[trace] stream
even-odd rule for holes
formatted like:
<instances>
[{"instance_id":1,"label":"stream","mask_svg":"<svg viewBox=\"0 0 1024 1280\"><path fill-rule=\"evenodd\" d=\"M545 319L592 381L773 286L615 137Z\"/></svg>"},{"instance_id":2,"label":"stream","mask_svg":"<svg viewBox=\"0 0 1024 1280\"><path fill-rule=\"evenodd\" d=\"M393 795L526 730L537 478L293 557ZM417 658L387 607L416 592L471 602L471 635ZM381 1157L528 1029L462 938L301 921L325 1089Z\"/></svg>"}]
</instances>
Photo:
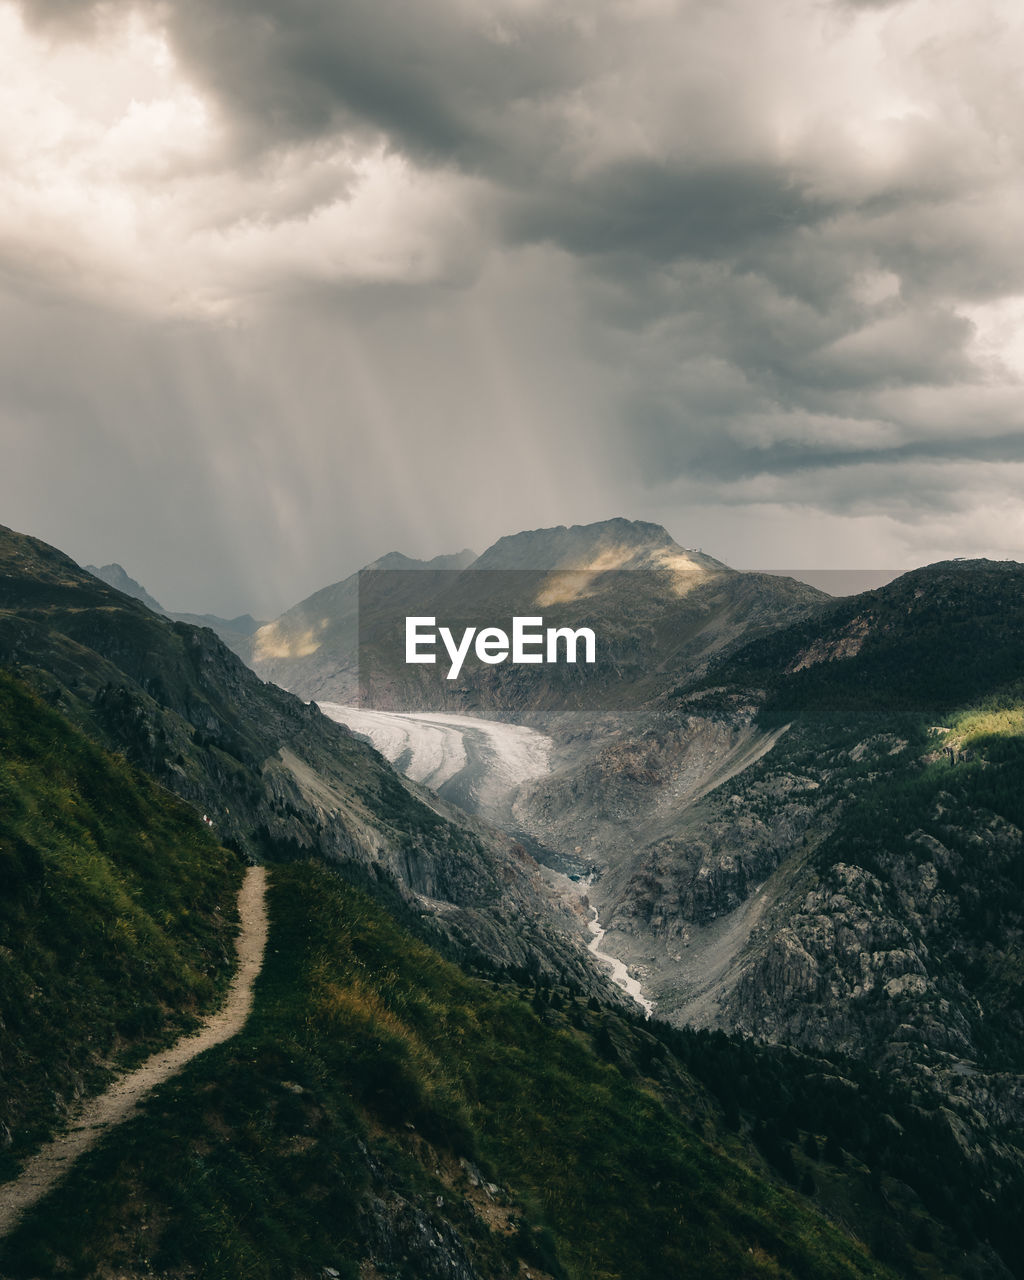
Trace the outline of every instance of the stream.
<instances>
[{"instance_id":1,"label":"stream","mask_svg":"<svg viewBox=\"0 0 1024 1280\"><path fill-rule=\"evenodd\" d=\"M600 950L606 931L600 926L597 908L589 906L592 916L587 927L594 936L587 949L600 960L611 967L613 981L643 1007L648 1018L653 1014L654 1008L653 1003L644 996L640 983L629 975L627 968L620 960Z\"/></svg>"},{"instance_id":2,"label":"stream","mask_svg":"<svg viewBox=\"0 0 1024 1280\"><path fill-rule=\"evenodd\" d=\"M478 814L521 841L540 862L577 883L588 866L571 855L561 855L511 827L513 798L523 784L549 772L552 743L548 736L527 727L444 713L397 713L324 702L318 704L325 715L370 738L374 746L399 770L469 812ZM587 949L611 970L612 980L651 1015L654 1005L645 997L640 983L630 976L624 963L601 950L606 931L600 924L597 909L588 904L592 917L587 926L593 937ZM573 883L573 891L582 894L586 884Z\"/></svg>"}]
</instances>

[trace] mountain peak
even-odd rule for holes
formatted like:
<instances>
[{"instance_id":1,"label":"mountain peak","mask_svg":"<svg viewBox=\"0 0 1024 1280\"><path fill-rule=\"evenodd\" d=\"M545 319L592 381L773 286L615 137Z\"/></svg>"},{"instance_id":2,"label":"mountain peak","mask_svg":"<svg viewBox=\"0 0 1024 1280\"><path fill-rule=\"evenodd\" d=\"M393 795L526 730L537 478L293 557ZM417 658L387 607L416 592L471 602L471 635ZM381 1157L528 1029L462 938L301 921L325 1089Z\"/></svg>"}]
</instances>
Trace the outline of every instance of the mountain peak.
<instances>
[{"instance_id":1,"label":"mountain peak","mask_svg":"<svg viewBox=\"0 0 1024 1280\"><path fill-rule=\"evenodd\" d=\"M477 558L476 553L465 547L461 552L439 555L429 560L425 560L408 557L403 553L396 551L389 552L367 565L366 569L379 570L461 570L472 564Z\"/></svg>"},{"instance_id":2,"label":"mountain peak","mask_svg":"<svg viewBox=\"0 0 1024 1280\"><path fill-rule=\"evenodd\" d=\"M728 567L701 552L682 548L661 525L617 517L585 525L562 526L526 531L499 539L474 562L473 569L584 570L588 571L663 568L677 570L725 571Z\"/></svg>"},{"instance_id":3,"label":"mountain peak","mask_svg":"<svg viewBox=\"0 0 1024 1280\"><path fill-rule=\"evenodd\" d=\"M155 613L163 614L167 612L162 605L151 596L141 584L131 577L121 565L115 562L101 567L86 564L85 571L124 594L139 600Z\"/></svg>"}]
</instances>

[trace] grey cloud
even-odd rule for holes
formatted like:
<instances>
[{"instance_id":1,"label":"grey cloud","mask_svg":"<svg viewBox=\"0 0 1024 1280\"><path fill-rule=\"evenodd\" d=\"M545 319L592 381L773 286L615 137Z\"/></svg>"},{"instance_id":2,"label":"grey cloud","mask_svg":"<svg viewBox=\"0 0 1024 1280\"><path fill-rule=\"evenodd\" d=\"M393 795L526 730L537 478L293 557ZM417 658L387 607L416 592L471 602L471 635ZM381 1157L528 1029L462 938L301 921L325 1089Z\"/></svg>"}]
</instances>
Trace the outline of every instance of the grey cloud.
<instances>
[{"instance_id":1,"label":"grey cloud","mask_svg":"<svg viewBox=\"0 0 1024 1280\"><path fill-rule=\"evenodd\" d=\"M665 261L682 257L709 258L746 252L755 256L759 247L802 226L823 221L834 209L802 192L790 174L756 162L745 166L674 169L664 162L636 159L609 165L593 177L571 185L557 186L539 196L527 195L512 203L507 225L514 240L551 240L574 254L619 256L627 253L634 270L636 257Z\"/></svg>"},{"instance_id":2,"label":"grey cloud","mask_svg":"<svg viewBox=\"0 0 1024 1280\"><path fill-rule=\"evenodd\" d=\"M687 458L686 469L690 475L732 481L759 475L788 476L815 471L821 473L875 465L888 468L905 477L909 473L904 465L925 462L964 463L1024 463L1024 429L1023 425L1019 430L999 437L974 440L923 440L881 448L837 448L800 442L778 441L763 449L735 448L726 453L717 453L708 448Z\"/></svg>"},{"instance_id":3,"label":"grey cloud","mask_svg":"<svg viewBox=\"0 0 1024 1280\"><path fill-rule=\"evenodd\" d=\"M1019 188L1008 193L996 193L986 198L968 190L942 203L907 201L902 208L877 219L868 217L847 227L851 240L871 244L881 260L902 277L907 293L929 296L957 296L975 300L999 297L1024 289L1024 256L1017 248L1016 222L1023 194Z\"/></svg>"},{"instance_id":4,"label":"grey cloud","mask_svg":"<svg viewBox=\"0 0 1024 1280\"><path fill-rule=\"evenodd\" d=\"M29 0L20 6L27 17L40 27L66 33L84 34L94 31L104 0Z\"/></svg>"},{"instance_id":5,"label":"grey cloud","mask_svg":"<svg viewBox=\"0 0 1024 1280\"><path fill-rule=\"evenodd\" d=\"M524 19L506 18L507 34L483 10L474 22L463 6L445 2L413 5L365 0L338 5L327 0L282 4L266 0L181 0L169 10L177 48L230 113L260 145L300 141L357 125L381 131L409 153L439 163L460 162L470 167L492 168L497 158L494 142L508 131L514 107L569 88L580 71L582 42L572 18L572 5L554 4Z\"/></svg>"},{"instance_id":6,"label":"grey cloud","mask_svg":"<svg viewBox=\"0 0 1024 1280\"><path fill-rule=\"evenodd\" d=\"M878 49L879 62L906 71L908 89L838 110L809 55L794 95L777 65L788 43L743 49L725 43L766 10L754 0L721 6L680 3L672 13L630 19L627 7L596 1L501 7L387 0L171 0L163 7L175 51L230 125L232 147L224 161L253 181L254 207L234 216L275 223L346 198L352 175L344 162L302 175L306 152L377 139L459 202L454 179L472 175L479 185L427 282L357 283L286 265L262 292L250 330L183 336L172 324L131 338L132 373L114 358L123 324L107 315L92 377L76 358L58 379L38 350L6 390L11 414L78 428L118 476L151 475L162 450L167 467L157 511L166 535L182 502L239 573L254 583L261 558L280 584L286 553L331 576L322 542L349 537L345 570L397 543L387 522L403 524L406 550L431 554L531 523L562 523L609 514L617 493L662 495L675 481L699 487L710 504L755 501L757 480L788 503L856 510L858 500L931 510L954 497L931 473L1022 460L1022 425L1009 397L997 402L965 308L1024 291L1024 256L1019 251L1020 127L1011 92L926 25ZM884 0L843 0L811 9L840 41L859 20L894 22L910 9ZM51 32L70 22L81 34L93 7L60 0L29 0L24 8ZM145 584L173 604L241 611L251 598L186 600L176 579ZM778 30L800 42L808 13L778 9ZM511 467L520 487L497 502L490 477ZM56 325L72 348L91 323L79 315ZM331 512L330 474L358 490ZM958 421L929 418L937 396L957 404ZM115 545L85 547L91 559L124 559ZM291 156L259 193L259 171ZM145 378L160 388L159 405L138 390Z\"/></svg>"},{"instance_id":7,"label":"grey cloud","mask_svg":"<svg viewBox=\"0 0 1024 1280\"><path fill-rule=\"evenodd\" d=\"M1006 284L1005 238L992 225L988 202L975 199L983 176L964 160L965 146L948 157L942 128L923 121L911 127L908 155L881 188L861 192L854 174L826 195L815 193L812 175L765 149L760 117L772 101L758 102L758 51L737 64L735 50L716 51L746 73L743 85L706 77L692 64L667 65L658 41L697 22L699 7L681 5L674 21L630 20L613 4L554 4L503 16L472 13L446 0L412 6L369 0L303 0L285 5L273 0L173 0L165 7L176 49L240 132L248 155L348 133L380 136L419 162L479 174L493 183L501 228L512 243L550 241L577 255L608 259L607 268L632 255L665 261L680 256L731 256L742 269L788 274L794 288L806 288L806 248L798 233L830 223L825 252L874 251L906 278L908 288L995 293ZM665 135L655 147L634 145L633 153L600 155L600 139L624 122L608 118L617 105L601 101L604 84L624 70L637 80L621 108L626 114L645 96L665 102L653 115ZM26 11L48 19L89 8L59 0L26 0ZM602 113L590 125L579 123L589 109ZM589 137L599 148L596 160L585 156ZM1018 200L1005 209L1008 232ZM650 60L650 86L640 70Z\"/></svg>"},{"instance_id":8,"label":"grey cloud","mask_svg":"<svg viewBox=\"0 0 1024 1280\"><path fill-rule=\"evenodd\" d=\"M966 319L946 311L903 308L860 329L846 333L835 342L811 352L805 364L807 379L832 388L851 387L931 384L946 385L971 379L976 376L964 351L964 345L973 333L973 325Z\"/></svg>"}]
</instances>

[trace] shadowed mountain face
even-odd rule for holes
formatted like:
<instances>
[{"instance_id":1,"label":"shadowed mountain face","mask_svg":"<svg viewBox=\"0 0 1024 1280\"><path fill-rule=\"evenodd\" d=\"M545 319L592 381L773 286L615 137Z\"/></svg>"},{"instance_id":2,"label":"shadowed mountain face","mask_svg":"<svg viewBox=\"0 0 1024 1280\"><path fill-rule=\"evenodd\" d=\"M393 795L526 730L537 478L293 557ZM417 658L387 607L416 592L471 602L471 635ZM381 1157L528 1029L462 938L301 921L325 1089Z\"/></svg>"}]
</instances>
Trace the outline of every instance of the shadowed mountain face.
<instances>
[{"instance_id":1,"label":"shadowed mountain face","mask_svg":"<svg viewBox=\"0 0 1024 1280\"><path fill-rule=\"evenodd\" d=\"M100 567L89 565L85 566L86 571L126 595L139 600L155 613L166 613L161 604L145 590L143 586L130 576L120 564L113 563Z\"/></svg>"},{"instance_id":2,"label":"shadowed mountain face","mask_svg":"<svg viewBox=\"0 0 1024 1280\"><path fill-rule=\"evenodd\" d=\"M612 703L627 712L684 672L696 670L714 654L763 630L815 612L828 598L805 584L761 574L739 574L701 552L683 549L658 525L617 519L596 524L531 531L503 538L469 564L450 558L415 564L393 555L306 600L255 634L251 662L258 674L306 698L345 704L357 701L379 709L444 711L523 721L533 714ZM459 634L467 626L509 625L511 617L543 616L546 626L591 627L599 638L599 658L595 672L500 667L471 662L454 685L434 678L441 671L404 663L404 618L435 615Z\"/></svg>"},{"instance_id":3,"label":"shadowed mountain face","mask_svg":"<svg viewBox=\"0 0 1024 1280\"><path fill-rule=\"evenodd\" d=\"M170 613L118 564L113 563L100 568L90 565L86 567L86 571L122 593L140 601L152 611L177 621L187 622L197 626L210 627L233 652L244 658L248 657L251 646L251 637L262 624L247 613L231 619L226 619L210 614Z\"/></svg>"},{"instance_id":4,"label":"shadowed mountain face","mask_svg":"<svg viewBox=\"0 0 1024 1280\"><path fill-rule=\"evenodd\" d=\"M209 630L167 620L84 571L58 550L8 530L0 530L0 662L105 746L118 751L211 818L221 839L252 858L279 858L314 853L389 886L418 913L434 912L448 934L500 963L570 974L587 987L606 989L579 942L581 926L570 912L552 905L529 855L500 833L474 825L430 795L402 782L377 753L311 706L254 676Z\"/></svg>"}]
</instances>

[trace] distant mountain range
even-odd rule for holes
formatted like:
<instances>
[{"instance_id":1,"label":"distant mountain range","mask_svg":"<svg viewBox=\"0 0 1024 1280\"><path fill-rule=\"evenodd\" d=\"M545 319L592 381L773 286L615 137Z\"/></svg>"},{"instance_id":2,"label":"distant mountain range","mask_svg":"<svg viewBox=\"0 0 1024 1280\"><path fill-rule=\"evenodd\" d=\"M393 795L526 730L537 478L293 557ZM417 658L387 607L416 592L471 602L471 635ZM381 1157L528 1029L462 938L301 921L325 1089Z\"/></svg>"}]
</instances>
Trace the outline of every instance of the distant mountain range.
<instances>
[{"instance_id":1,"label":"distant mountain range","mask_svg":"<svg viewBox=\"0 0 1024 1280\"><path fill-rule=\"evenodd\" d=\"M116 562L100 567L90 565L84 566L86 571L124 594L141 601L149 609L172 619L210 628L235 652L244 655L248 650L251 636L263 625L249 614L244 614L232 619L226 619L210 614L173 613L167 610Z\"/></svg>"},{"instance_id":2,"label":"distant mountain range","mask_svg":"<svg viewBox=\"0 0 1024 1280\"><path fill-rule=\"evenodd\" d=\"M883 587L908 570L902 569L793 569L766 568L753 571L794 578L818 589L833 597L851 596Z\"/></svg>"},{"instance_id":3,"label":"distant mountain range","mask_svg":"<svg viewBox=\"0 0 1024 1280\"><path fill-rule=\"evenodd\" d=\"M306 698L342 703L360 700L377 708L446 710L520 720L531 712L611 699L633 705L654 691L665 669L692 669L741 637L801 616L826 601L823 594L793 580L734 571L706 554L680 547L660 525L617 519L595 524L530 531L504 537L475 559L469 552L428 562L411 561L393 554L305 600L254 633L249 661L258 674ZM436 671L406 665L398 643L403 616L434 615L441 608L449 620L481 623L542 614L551 625L591 623L603 641L601 669L594 673L544 671L485 668L479 664L451 689L434 679Z\"/></svg>"}]
</instances>

